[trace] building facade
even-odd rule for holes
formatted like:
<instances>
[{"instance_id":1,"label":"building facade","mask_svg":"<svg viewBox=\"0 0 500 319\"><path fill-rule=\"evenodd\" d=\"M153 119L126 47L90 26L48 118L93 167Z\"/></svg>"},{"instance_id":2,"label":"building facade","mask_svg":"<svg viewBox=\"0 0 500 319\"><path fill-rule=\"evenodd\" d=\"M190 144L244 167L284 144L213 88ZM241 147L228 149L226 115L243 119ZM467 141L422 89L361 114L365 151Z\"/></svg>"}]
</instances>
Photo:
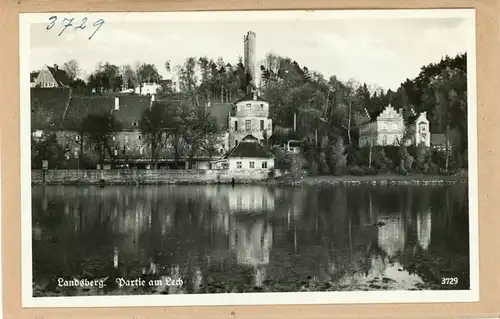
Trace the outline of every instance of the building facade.
<instances>
[{"instance_id":1,"label":"building facade","mask_svg":"<svg viewBox=\"0 0 500 319\"><path fill-rule=\"evenodd\" d=\"M228 145L230 149L238 145L238 143L242 141L245 136L250 135L254 136L261 144L272 135L272 119L269 118L269 103L263 99L254 91L253 93L245 96L235 103L234 116L231 116L229 120L229 138Z\"/></svg>"},{"instance_id":2,"label":"building facade","mask_svg":"<svg viewBox=\"0 0 500 319\"><path fill-rule=\"evenodd\" d=\"M359 126L359 147L371 146L384 146L399 145L405 137L404 145L419 145L423 143L425 146L430 147L430 143L429 122L426 116L426 111L417 115L412 111L408 115L401 109L397 111L389 104L380 114L372 117L370 121Z\"/></svg>"},{"instance_id":3,"label":"building facade","mask_svg":"<svg viewBox=\"0 0 500 319\"><path fill-rule=\"evenodd\" d=\"M151 96L155 94L157 94L158 90L161 88L161 84L153 83L142 83L135 88L135 93L141 95L146 95Z\"/></svg>"}]
</instances>

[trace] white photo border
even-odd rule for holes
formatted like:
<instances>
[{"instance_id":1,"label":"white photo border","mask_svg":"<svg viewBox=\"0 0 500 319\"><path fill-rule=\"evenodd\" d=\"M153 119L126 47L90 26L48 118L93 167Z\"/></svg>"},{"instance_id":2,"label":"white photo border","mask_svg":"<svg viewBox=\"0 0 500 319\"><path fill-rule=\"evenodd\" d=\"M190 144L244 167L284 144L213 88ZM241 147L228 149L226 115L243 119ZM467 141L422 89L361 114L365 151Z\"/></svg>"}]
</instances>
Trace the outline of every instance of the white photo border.
<instances>
[{"instance_id":1,"label":"white photo border","mask_svg":"<svg viewBox=\"0 0 500 319\"><path fill-rule=\"evenodd\" d=\"M32 221L30 127L31 118L30 95L30 25L34 23L47 23L49 17L57 14L51 13L20 13L19 49L20 59L20 112L21 174L22 300L22 307L119 307L142 306L198 306L231 305L328 304L397 303L412 303L475 302L479 301L478 186L476 61L476 36L475 9L432 9L412 10L406 9L392 10L363 10L271 11L172 12L166 13L149 12L137 13L67 13L75 17L81 16L103 18L107 21L133 22L175 20L179 21L228 20L261 20L270 19L277 21L336 19L375 19L462 18L466 20L468 25L466 36L467 40L468 122L468 168L470 272L470 290L380 291L257 293L150 295L96 296L62 297L33 297L32 278Z\"/></svg>"}]
</instances>

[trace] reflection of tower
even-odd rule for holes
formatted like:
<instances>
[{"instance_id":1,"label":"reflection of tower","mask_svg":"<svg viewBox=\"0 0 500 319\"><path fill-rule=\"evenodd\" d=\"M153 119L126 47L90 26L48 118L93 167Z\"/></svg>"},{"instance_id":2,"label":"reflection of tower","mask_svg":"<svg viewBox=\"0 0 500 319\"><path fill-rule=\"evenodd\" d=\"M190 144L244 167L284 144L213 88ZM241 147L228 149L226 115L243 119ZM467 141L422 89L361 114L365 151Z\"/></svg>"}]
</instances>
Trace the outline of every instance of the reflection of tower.
<instances>
[{"instance_id":1,"label":"reflection of tower","mask_svg":"<svg viewBox=\"0 0 500 319\"><path fill-rule=\"evenodd\" d=\"M256 87L255 76L255 48L256 36L254 32L248 31L244 38L244 62L245 70L250 74L251 78L251 83L254 88Z\"/></svg>"},{"instance_id":2,"label":"reflection of tower","mask_svg":"<svg viewBox=\"0 0 500 319\"><path fill-rule=\"evenodd\" d=\"M379 228L378 233L378 243L380 248L390 257L394 257L398 252L402 252L404 250L405 242L405 231L403 221L401 218L393 218L386 220L386 225Z\"/></svg>"},{"instance_id":3,"label":"reflection of tower","mask_svg":"<svg viewBox=\"0 0 500 319\"><path fill-rule=\"evenodd\" d=\"M431 216L430 207L427 211L423 212L419 212L417 216L417 233L419 245L425 250L427 250L431 240Z\"/></svg>"},{"instance_id":4,"label":"reflection of tower","mask_svg":"<svg viewBox=\"0 0 500 319\"><path fill-rule=\"evenodd\" d=\"M236 256L238 264L243 265L247 265L256 267L269 264L270 252L272 245L272 226L263 220L253 221L255 222L235 221L231 230L230 239L230 245L232 250L236 252Z\"/></svg>"}]
</instances>

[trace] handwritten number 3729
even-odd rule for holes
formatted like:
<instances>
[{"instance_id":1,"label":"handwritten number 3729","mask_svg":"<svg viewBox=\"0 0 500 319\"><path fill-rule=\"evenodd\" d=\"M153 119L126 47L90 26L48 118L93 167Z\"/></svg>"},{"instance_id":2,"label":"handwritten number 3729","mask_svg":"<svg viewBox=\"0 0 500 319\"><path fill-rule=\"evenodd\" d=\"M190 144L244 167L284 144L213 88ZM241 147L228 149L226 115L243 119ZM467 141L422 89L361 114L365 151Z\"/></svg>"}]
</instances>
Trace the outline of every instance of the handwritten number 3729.
<instances>
[{"instance_id":1,"label":"handwritten number 3729","mask_svg":"<svg viewBox=\"0 0 500 319\"><path fill-rule=\"evenodd\" d=\"M61 36L64 31L69 28L72 27L76 30L84 30L87 26L87 17L84 17L81 21L75 22L75 18L64 18L62 22L62 28L58 35L59 36ZM105 21L102 19L98 19L100 20L95 21L92 25L95 29L88 39L90 40L100 28L101 28ZM51 16L49 19L49 23L46 28L46 30L51 30L55 25L59 17L55 16Z\"/></svg>"}]
</instances>

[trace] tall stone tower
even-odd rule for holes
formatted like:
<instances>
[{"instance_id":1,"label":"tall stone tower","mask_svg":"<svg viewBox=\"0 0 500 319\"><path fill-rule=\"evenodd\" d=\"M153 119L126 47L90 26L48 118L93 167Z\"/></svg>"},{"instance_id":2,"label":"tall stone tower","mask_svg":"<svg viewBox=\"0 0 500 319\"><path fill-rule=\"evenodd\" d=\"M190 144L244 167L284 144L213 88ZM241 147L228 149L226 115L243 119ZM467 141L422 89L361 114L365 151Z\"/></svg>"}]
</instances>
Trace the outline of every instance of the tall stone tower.
<instances>
[{"instance_id":1,"label":"tall stone tower","mask_svg":"<svg viewBox=\"0 0 500 319\"><path fill-rule=\"evenodd\" d=\"M254 88L256 87L255 56L255 50L256 36L254 32L248 31L244 38L244 62L245 70L250 74L252 78L251 83Z\"/></svg>"}]
</instances>

